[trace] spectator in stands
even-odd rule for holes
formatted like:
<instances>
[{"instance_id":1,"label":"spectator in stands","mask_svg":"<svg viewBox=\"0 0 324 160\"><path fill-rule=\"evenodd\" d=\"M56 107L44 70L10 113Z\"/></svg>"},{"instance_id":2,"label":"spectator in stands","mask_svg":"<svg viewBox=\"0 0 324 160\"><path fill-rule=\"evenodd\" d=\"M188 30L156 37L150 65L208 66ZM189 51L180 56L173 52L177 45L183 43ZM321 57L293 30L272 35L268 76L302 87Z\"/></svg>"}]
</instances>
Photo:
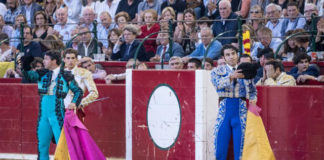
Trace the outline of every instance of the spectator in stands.
<instances>
[{"instance_id":1,"label":"spectator in stands","mask_svg":"<svg viewBox=\"0 0 324 160\"><path fill-rule=\"evenodd\" d=\"M288 75L284 72L281 71L281 66L280 62L276 61L271 61L266 63L263 72L263 76L257 83L257 85L269 85L288 86L294 86L296 85L296 81L295 80L292 76Z\"/></svg>"},{"instance_id":2,"label":"spectator in stands","mask_svg":"<svg viewBox=\"0 0 324 160\"><path fill-rule=\"evenodd\" d=\"M289 0L274 0L273 3L279 5L282 9L282 15L283 17L287 17L287 5Z\"/></svg>"},{"instance_id":3,"label":"spectator in stands","mask_svg":"<svg viewBox=\"0 0 324 160\"><path fill-rule=\"evenodd\" d=\"M90 33L88 28L86 27L80 27L79 32L80 33L84 33L81 36L81 41L78 45L78 53L81 57L85 57L83 56L94 58L94 54L98 54L96 53L94 53L96 45L95 46L96 41L92 38L91 33ZM101 49L102 47L102 43L98 42L97 46L98 44L97 52L102 53L103 53ZM86 32L88 33L85 33Z\"/></svg>"},{"instance_id":4,"label":"spectator in stands","mask_svg":"<svg viewBox=\"0 0 324 160\"><path fill-rule=\"evenodd\" d=\"M170 61L169 60L171 56L171 53L169 53L169 34L167 30L164 30L163 33L159 33L159 34L158 38L161 44L161 45L158 46L157 49L156 55L149 60L152 62L159 62L161 61L161 57L164 57L164 62ZM182 57L184 56L184 52L182 47L176 42L173 41L172 48L172 55L178 57Z\"/></svg>"},{"instance_id":5,"label":"spectator in stands","mask_svg":"<svg viewBox=\"0 0 324 160\"><path fill-rule=\"evenodd\" d=\"M201 32L202 42L202 43L198 45L196 49L188 56L182 58L183 61L186 62L191 58L194 58L203 59L205 54L207 58L216 59L218 59L220 56L220 51L222 47L221 43L217 40L216 40L212 43L213 36L212 31L210 28L203 28ZM206 53L209 46L210 46L208 53Z\"/></svg>"},{"instance_id":6,"label":"spectator in stands","mask_svg":"<svg viewBox=\"0 0 324 160\"><path fill-rule=\"evenodd\" d=\"M313 14L315 19L314 23L315 21L315 26L316 26L318 21L319 21L320 18L315 16L318 16L318 10L315 4L311 3L306 3L304 9L304 15L306 19L306 23L304 27L305 30L308 31L312 31L312 16Z\"/></svg>"},{"instance_id":7,"label":"spectator in stands","mask_svg":"<svg viewBox=\"0 0 324 160\"><path fill-rule=\"evenodd\" d=\"M92 60L90 57L83 57L80 61L80 63L81 67L86 69L89 70L92 74L92 76L94 80L97 79L105 79L106 75L107 75L106 71L102 69L103 68L99 66L101 65L96 65Z\"/></svg>"},{"instance_id":8,"label":"spectator in stands","mask_svg":"<svg viewBox=\"0 0 324 160\"><path fill-rule=\"evenodd\" d=\"M124 27L129 23L130 19L130 18L127 12L120 12L116 14L115 19L115 23L117 24L117 28L121 31L123 31Z\"/></svg>"},{"instance_id":9,"label":"spectator in stands","mask_svg":"<svg viewBox=\"0 0 324 160\"><path fill-rule=\"evenodd\" d=\"M198 46L201 42L202 44L201 37L201 32L202 28L208 27L209 29L212 23L208 17L202 17L198 20L197 24L198 22L198 32L197 34L198 38L198 43L197 41L195 45Z\"/></svg>"},{"instance_id":10,"label":"spectator in stands","mask_svg":"<svg viewBox=\"0 0 324 160\"><path fill-rule=\"evenodd\" d=\"M141 27L141 35L138 36L139 39L145 38L147 36L152 33L161 31L160 30L160 27L158 23L157 22L157 16L158 16L155 10L151 9L147 9L149 10L145 10L143 14L144 23L146 23L142 26ZM149 60L152 57L154 57L157 49L157 45L155 40L146 40L143 44L147 55L146 55ZM156 38L157 36L157 34L153 35L149 38Z\"/></svg>"},{"instance_id":11,"label":"spectator in stands","mask_svg":"<svg viewBox=\"0 0 324 160\"><path fill-rule=\"evenodd\" d=\"M116 45L114 46L113 51L111 58L112 60L127 61L131 58L133 58L137 49L137 48L140 43L138 40L135 40L136 36L138 36L139 30L138 26L132 25L131 24L124 27L123 33L120 39ZM142 45L138 53L137 58L141 61L148 61L148 60L146 56L147 55L145 49ZM124 37L124 41L123 39L122 37Z\"/></svg>"},{"instance_id":12,"label":"spectator in stands","mask_svg":"<svg viewBox=\"0 0 324 160\"><path fill-rule=\"evenodd\" d=\"M85 8L90 8L94 10L95 11L97 4L96 0L82 0L82 2L81 15L85 14L84 13ZM80 18L82 19L85 17Z\"/></svg>"},{"instance_id":13,"label":"spectator in stands","mask_svg":"<svg viewBox=\"0 0 324 160\"><path fill-rule=\"evenodd\" d=\"M239 59L239 64L242 63L252 63L252 57L250 55L246 54L242 54Z\"/></svg>"},{"instance_id":14,"label":"spectator in stands","mask_svg":"<svg viewBox=\"0 0 324 160\"><path fill-rule=\"evenodd\" d=\"M125 80L126 78L126 72L118 74L110 74L105 77L105 80L106 84L110 84L114 82L112 81L118 81ZM131 59L128 60L126 64L126 69L133 69L135 61L132 57ZM139 69L138 68L141 63L141 62L137 60L136 62L135 69Z\"/></svg>"},{"instance_id":15,"label":"spectator in stands","mask_svg":"<svg viewBox=\"0 0 324 160\"><path fill-rule=\"evenodd\" d=\"M12 33L11 37L15 39L12 39L11 43L11 47L12 46L17 48L18 44L22 41L21 40L17 38L20 37L21 37L21 33L20 32L21 28L21 24L26 24L27 22L25 16L21 14L20 14L16 17L15 21L14 30Z\"/></svg>"},{"instance_id":16,"label":"spectator in stands","mask_svg":"<svg viewBox=\"0 0 324 160\"><path fill-rule=\"evenodd\" d=\"M31 64L31 65L32 70L36 71L34 70L39 70L44 68L43 59L39 57L35 57L32 63Z\"/></svg>"},{"instance_id":17,"label":"spectator in stands","mask_svg":"<svg viewBox=\"0 0 324 160\"><path fill-rule=\"evenodd\" d=\"M172 56L169 61L170 70L171 69L183 69L184 64L183 63L180 57L176 56Z\"/></svg>"},{"instance_id":18,"label":"spectator in stands","mask_svg":"<svg viewBox=\"0 0 324 160\"><path fill-rule=\"evenodd\" d=\"M161 10L163 11L166 7L170 7L173 8L173 9L175 13L175 19L179 20L183 20L183 16L185 15L183 15L185 8L186 10L186 5L185 1L181 0L165 0L161 5Z\"/></svg>"},{"instance_id":19,"label":"spectator in stands","mask_svg":"<svg viewBox=\"0 0 324 160\"><path fill-rule=\"evenodd\" d=\"M33 30L33 39L36 41L44 40L47 36L53 34L53 28L48 25L48 21L46 15L44 11L38 11L35 13L34 20L35 24L35 28Z\"/></svg>"},{"instance_id":20,"label":"spectator in stands","mask_svg":"<svg viewBox=\"0 0 324 160\"><path fill-rule=\"evenodd\" d=\"M11 36L13 31L14 31L13 27L9 26L11 25L6 25L2 15L0 15L0 29L1 33L5 33L9 36Z\"/></svg>"},{"instance_id":21,"label":"spectator in stands","mask_svg":"<svg viewBox=\"0 0 324 160\"><path fill-rule=\"evenodd\" d=\"M66 8L60 8L56 10L57 22L54 27L55 32L54 33L56 36L63 40L64 44L65 43L71 39L71 33L72 29L74 29L76 25L75 26L74 22L69 19L68 18L68 9Z\"/></svg>"},{"instance_id":22,"label":"spectator in stands","mask_svg":"<svg viewBox=\"0 0 324 160\"><path fill-rule=\"evenodd\" d=\"M22 72L21 71L21 65L17 65L16 68L16 70L12 69L11 68L7 70L3 78L22 78L23 76ZM29 82L24 82L27 83ZM24 81L24 78L23 79Z\"/></svg>"},{"instance_id":23,"label":"spectator in stands","mask_svg":"<svg viewBox=\"0 0 324 160\"><path fill-rule=\"evenodd\" d=\"M280 55L283 59L283 61L292 61L293 59L296 55L298 51L298 48L296 42L294 38L291 38L289 39L285 42L283 52L280 52ZM286 33L285 37L287 37L295 33L295 31L293 30L291 30L287 32Z\"/></svg>"},{"instance_id":24,"label":"spectator in stands","mask_svg":"<svg viewBox=\"0 0 324 160\"><path fill-rule=\"evenodd\" d=\"M205 59L204 68L206 70L212 70L214 68L214 64L212 59L208 58Z\"/></svg>"},{"instance_id":25,"label":"spectator in stands","mask_svg":"<svg viewBox=\"0 0 324 160\"><path fill-rule=\"evenodd\" d=\"M20 13L21 15L21 11L19 7L18 0L7 0L7 5L8 9L4 16L5 23L8 24L13 24L11 25L15 24L15 19Z\"/></svg>"},{"instance_id":26,"label":"spectator in stands","mask_svg":"<svg viewBox=\"0 0 324 160\"><path fill-rule=\"evenodd\" d=\"M316 48L317 46L316 50L320 51L324 51L324 19L322 18L321 17L317 24L317 33L315 41L316 41Z\"/></svg>"},{"instance_id":27,"label":"spectator in stands","mask_svg":"<svg viewBox=\"0 0 324 160\"><path fill-rule=\"evenodd\" d=\"M138 15L141 17L143 17L143 14L146 10L151 9L156 11L159 16L161 15L161 6L162 2L159 0L145 0L141 2L140 2L138 6Z\"/></svg>"},{"instance_id":28,"label":"spectator in stands","mask_svg":"<svg viewBox=\"0 0 324 160\"><path fill-rule=\"evenodd\" d=\"M105 49L104 52L106 54L106 58L107 60L111 60L111 58L112 52L114 47L117 43L121 34L120 30L119 30L117 28L111 29L108 36L109 45L106 51Z\"/></svg>"},{"instance_id":29,"label":"spectator in stands","mask_svg":"<svg viewBox=\"0 0 324 160\"><path fill-rule=\"evenodd\" d=\"M162 17L160 24L161 27L159 27L163 30L169 30L169 25L168 23L170 19L172 23L172 31L174 31L176 27L176 21L175 23L176 17L175 12L172 7L167 7L162 10L162 15L161 19Z\"/></svg>"},{"instance_id":30,"label":"spectator in stands","mask_svg":"<svg viewBox=\"0 0 324 160\"><path fill-rule=\"evenodd\" d=\"M194 70L201 69L201 60L200 60L196 58L193 58L189 59L189 60L187 64L187 69L190 70Z\"/></svg>"},{"instance_id":31,"label":"spectator in stands","mask_svg":"<svg viewBox=\"0 0 324 160\"><path fill-rule=\"evenodd\" d=\"M37 42L33 41L32 30L32 28L28 26L25 26L24 29L24 39L23 44L20 43L17 48L20 49L21 47L19 46L23 45L23 49L25 56L39 57L43 58L44 57L44 53L42 53L40 44ZM22 52L21 50L20 52Z\"/></svg>"},{"instance_id":32,"label":"spectator in stands","mask_svg":"<svg viewBox=\"0 0 324 160\"><path fill-rule=\"evenodd\" d=\"M256 36L256 33L251 25L247 24L243 24L242 27L243 33L247 31L249 31L250 35L250 52L253 60L258 60L257 56L258 52L258 48L262 47L262 45L259 41L258 43L258 40ZM238 49L238 43L232 43L232 45L236 46ZM244 50L243 50L244 51L243 53L247 52ZM238 35L237 36L238 38Z\"/></svg>"},{"instance_id":33,"label":"spectator in stands","mask_svg":"<svg viewBox=\"0 0 324 160\"><path fill-rule=\"evenodd\" d=\"M310 46L309 48L310 40L310 34L306 33L302 33L295 37L294 38L295 41L297 46L301 52L310 54ZM294 33L306 32L305 31L304 29L297 29L293 31L295 32Z\"/></svg>"},{"instance_id":34,"label":"spectator in stands","mask_svg":"<svg viewBox=\"0 0 324 160\"><path fill-rule=\"evenodd\" d=\"M137 21L136 19L136 15L138 12L138 6L141 1L142 0L121 0L117 8L116 14L117 13L118 13L122 11L127 12L129 14L130 20L135 22Z\"/></svg>"},{"instance_id":35,"label":"spectator in stands","mask_svg":"<svg viewBox=\"0 0 324 160\"><path fill-rule=\"evenodd\" d=\"M237 15L231 10L231 3L227 0L221 0L219 3L219 7L220 15L217 19L223 21L215 21L213 25L213 32L214 36L216 36L226 31L233 30L235 31L238 30L238 24L237 20L231 21L226 21L226 19L237 19ZM236 41L235 38L231 39L224 39L218 40L223 44L221 45L230 44ZM223 35L223 37L231 37L235 37L236 33L237 32L231 32Z\"/></svg>"},{"instance_id":36,"label":"spectator in stands","mask_svg":"<svg viewBox=\"0 0 324 160\"><path fill-rule=\"evenodd\" d=\"M50 26L54 26L55 22L54 17L53 17L55 12L57 8L56 7L55 1L53 0L45 0L45 2L43 4L43 9L45 13L48 20L48 24L49 22Z\"/></svg>"},{"instance_id":37,"label":"spectator in stands","mask_svg":"<svg viewBox=\"0 0 324 160\"><path fill-rule=\"evenodd\" d=\"M324 82L324 75L322 75L318 77L317 80L320 82Z\"/></svg>"},{"instance_id":38,"label":"spectator in stands","mask_svg":"<svg viewBox=\"0 0 324 160\"><path fill-rule=\"evenodd\" d=\"M272 32L269 28L263 27L262 27L258 29L257 34L258 37L261 44L259 48L268 48L268 47L272 49L275 52L282 41L283 40L281 40L277 38L272 38Z\"/></svg>"},{"instance_id":39,"label":"spectator in stands","mask_svg":"<svg viewBox=\"0 0 324 160\"><path fill-rule=\"evenodd\" d=\"M186 9L184 12L184 22L178 22L177 26L174 33L174 37L175 41L179 43L183 48L186 56L187 55L188 55L194 51L196 47L194 43L198 42L197 30L197 26L195 20L195 14L193 9Z\"/></svg>"},{"instance_id":40,"label":"spectator in stands","mask_svg":"<svg viewBox=\"0 0 324 160\"><path fill-rule=\"evenodd\" d=\"M9 36L5 33L0 33L0 42L3 42L0 45L0 62L6 62L6 61L8 62L12 60L14 58L13 49L9 44Z\"/></svg>"},{"instance_id":41,"label":"spectator in stands","mask_svg":"<svg viewBox=\"0 0 324 160\"><path fill-rule=\"evenodd\" d=\"M241 5L240 6L240 10L239 10L235 12L236 14L241 16L242 18L246 18L248 17L250 8L251 0L243 0L245 1L240 1Z\"/></svg>"},{"instance_id":42,"label":"spectator in stands","mask_svg":"<svg viewBox=\"0 0 324 160\"><path fill-rule=\"evenodd\" d=\"M79 22L82 4L83 3L79 0L64 0L64 4L68 7L68 18L75 22Z\"/></svg>"},{"instance_id":43,"label":"spectator in stands","mask_svg":"<svg viewBox=\"0 0 324 160\"><path fill-rule=\"evenodd\" d=\"M117 15L116 11L118 6L120 2L120 0L104 0L102 1L100 2L102 3L96 2L98 3L96 7L96 8L95 12L96 10L97 15L101 15L101 13L105 11L108 12L112 19L113 21L115 18L116 13Z\"/></svg>"},{"instance_id":44,"label":"spectator in stands","mask_svg":"<svg viewBox=\"0 0 324 160\"><path fill-rule=\"evenodd\" d=\"M66 45L68 45L67 48L72 48L76 50L78 49L78 45L80 42L80 36L77 36L77 37L73 39L72 43L68 44ZM74 28L71 32L71 38L72 38L78 34L79 32L79 27Z\"/></svg>"},{"instance_id":45,"label":"spectator in stands","mask_svg":"<svg viewBox=\"0 0 324 160\"><path fill-rule=\"evenodd\" d=\"M219 1L216 1L204 0L204 3L206 12L206 16L210 19L215 19L220 16L218 7L217 6L217 2Z\"/></svg>"},{"instance_id":46,"label":"spectator in stands","mask_svg":"<svg viewBox=\"0 0 324 160\"><path fill-rule=\"evenodd\" d=\"M287 13L289 18L285 19L283 22L282 28L281 30L281 34L284 35L287 31L297 29L301 29L305 27L306 21L304 17L303 19L303 15L299 13L299 9L298 8L297 3L293 2L289 2L287 5Z\"/></svg>"},{"instance_id":47,"label":"spectator in stands","mask_svg":"<svg viewBox=\"0 0 324 160\"><path fill-rule=\"evenodd\" d=\"M254 31L256 31L260 28L265 26L265 22L263 15L263 11L259 5L256 5L252 6L250 10L250 14L249 18L250 18L249 24L253 27Z\"/></svg>"},{"instance_id":48,"label":"spectator in stands","mask_svg":"<svg viewBox=\"0 0 324 160\"><path fill-rule=\"evenodd\" d=\"M22 5L20 9L21 9L21 13L25 15L27 20L27 24L31 26L32 26L33 29L34 26L34 22L35 24L34 17L35 13L38 11L42 10L42 8L38 3L34 2L32 1L34 0L23 0L25 5Z\"/></svg>"},{"instance_id":49,"label":"spectator in stands","mask_svg":"<svg viewBox=\"0 0 324 160\"><path fill-rule=\"evenodd\" d=\"M60 51L65 49L65 45L64 44L57 36L53 35L49 35L43 40L45 41L40 41L40 44L46 47L46 48L47 49L42 51L45 52L48 50L55 50Z\"/></svg>"},{"instance_id":50,"label":"spectator in stands","mask_svg":"<svg viewBox=\"0 0 324 160\"><path fill-rule=\"evenodd\" d=\"M310 65L311 57L304 53L299 55L294 58L294 63L296 66L292 68L288 74L292 75L297 81L298 82L304 82L309 79L312 80L316 80L316 79L319 75L319 69L314 65Z\"/></svg>"},{"instance_id":51,"label":"spectator in stands","mask_svg":"<svg viewBox=\"0 0 324 160\"><path fill-rule=\"evenodd\" d=\"M96 15L94 9L88 6L84 8L82 15L83 22L82 26L86 27L91 31L92 31L94 26L93 27L93 22L96 18Z\"/></svg>"},{"instance_id":52,"label":"spectator in stands","mask_svg":"<svg viewBox=\"0 0 324 160\"><path fill-rule=\"evenodd\" d=\"M273 3L270 3L266 8L266 19L267 17L269 21L267 22L266 27L270 29L272 32L272 36L276 38L283 38L281 32L281 30L284 19L280 19L281 15L282 8L278 5Z\"/></svg>"},{"instance_id":53,"label":"spectator in stands","mask_svg":"<svg viewBox=\"0 0 324 160\"><path fill-rule=\"evenodd\" d=\"M201 1L203 0L185 0L186 4L186 7L187 9L190 8L194 10L197 20L198 19L201 17L201 12L202 8L201 7L203 2Z\"/></svg>"},{"instance_id":54,"label":"spectator in stands","mask_svg":"<svg viewBox=\"0 0 324 160\"><path fill-rule=\"evenodd\" d=\"M258 54L258 55L260 66L257 71L257 75L255 76L254 81L256 84L259 80L259 79L263 77L263 74L264 66L267 62L275 60L274 59L274 53L272 49L270 48L265 48L261 50L260 50Z\"/></svg>"},{"instance_id":55,"label":"spectator in stands","mask_svg":"<svg viewBox=\"0 0 324 160\"><path fill-rule=\"evenodd\" d=\"M101 24L99 24L97 28L98 28L97 36L99 41L100 41L103 45L106 50L108 47L108 39L107 39L109 31L115 27L112 24L112 19L109 13L105 11L103 11L102 13L101 11L100 18Z\"/></svg>"}]
</instances>

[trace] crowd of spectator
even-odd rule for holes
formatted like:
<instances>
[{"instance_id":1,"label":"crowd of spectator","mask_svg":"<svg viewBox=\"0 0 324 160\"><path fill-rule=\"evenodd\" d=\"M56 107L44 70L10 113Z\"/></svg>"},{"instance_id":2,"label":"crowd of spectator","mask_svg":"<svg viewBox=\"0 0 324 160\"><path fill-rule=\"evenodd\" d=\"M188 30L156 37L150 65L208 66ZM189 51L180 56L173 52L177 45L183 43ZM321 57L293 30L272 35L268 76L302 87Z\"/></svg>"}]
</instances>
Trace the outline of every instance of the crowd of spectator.
<instances>
[{"instance_id":1,"label":"crowd of spectator","mask_svg":"<svg viewBox=\"0 0 324 160\"><path fill-rule=\"evenodd\" d=\"M92 60L97 58L96 54L104 54L104 61L127 61L133 58L141 42L146 36L151 35L139 49L137 57L139 61L146 62L169 62L171 68L180 69L186 66L189 69L200 69L202 65L202 60L205 55L209 59L204 61L204 68L211 69L216 59L219 65L224 63L220 52L223 46L229 44L239 48L238 35L239 23L237 19L239 15L242 19L242 32L249 31L251 36L250 41L250 56L240 53L243 62L255 62L260 64L261 68L258 72L259 79L255 80L256 84L261 78L264 83L269 76L263 74L268 68L277 71L277 64L266 59L279 59L278 62L285 61L293 61L297 66L290 73L298 82L307 79L317 78L318 74L310 75L313 77L303 76L304 72L299 65L305 58L309 64L313 60L323 60L324 42L324 20L323 16L324 0L242 0L238 1L234 0L0 0L0 44L0 61L12 61L20 54L43 58L45 52L52 49L61 50L72 48L78 51L78 57L91 72L98 72ZM297 33L301 34L285 41L285 38ZM282 66L276 76L280 75L283 70ZM215 37L221 35L221 37L213 41ZM282 48L278 47L284 42ZM319 52L314 54L314 49ZM300 56L304 56L302 61Z\"/></svg>"}]
</instances>

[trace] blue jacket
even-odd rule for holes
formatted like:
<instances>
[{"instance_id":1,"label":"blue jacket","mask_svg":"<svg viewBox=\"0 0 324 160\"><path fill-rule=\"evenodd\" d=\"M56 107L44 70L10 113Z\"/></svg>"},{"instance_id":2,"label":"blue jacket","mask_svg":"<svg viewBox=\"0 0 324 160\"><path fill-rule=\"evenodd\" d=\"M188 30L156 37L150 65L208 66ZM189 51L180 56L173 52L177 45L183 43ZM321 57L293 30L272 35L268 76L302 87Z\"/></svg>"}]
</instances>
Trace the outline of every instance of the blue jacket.
<instances>
[{"instance_id":1,"label":"blue jacket","mask_svg":"<svg viewBox=\"0 0 324 160\"><path fill-rule=\"evenodd\" d=\"M126 48L126 43L124 43L120 46L120 50L116 53L112 53L111 58L113 60L127 61L132 58L134 58L135 53L137 48L140 43L139 41L135 40L134 41L131 45L129 50L129 54L127 56L126 53L127 46ZM146 52L144 47L143 44L140 48L137 58L138 59L141 61L148 61L147 57L146 56Z\"/></svg>"},{"instance_id":2,"label":"blue jacket","mask_svg":"<svg viewBox=\"0 0 324 160\"><path fill-rule=\"evenodd\" d=\"M214 41L211 45L209 49L206 57L209 58L214 59L212 60L217 59L220 57L220 51L222 47L221 43L220 42L216 40L217 41ZM204 45L205 44L201 43L196 47L196 49L188 56L194 58L203 59L205 53L207 48L205 49Z\"/></svg>"},{"instance_id":3,"label":"blue jacket","mask_svg":"<svg viewBox=\"0 0 324 160\"><path fill-rule=\"evenodd\" d=\"M298 74L298 69L297 67L293 67L288 74L293 76L296 80L297 79L299 75L310 75L316 77L318 77L320 73L319 74L319 70L315 67L316 66L310 65L305 72L299 73Z\"/></svg>"},{"instance_id":4,"label":"blue jacket","mask_svg":"<svg viewBox=\"0 0 324 160\"><path fill-rule=\"evenodd\" d=\"M222 36L223 37L235 37L237 33L238 28L238 24L237 20L233 20L235 21L225 21L225 22L224 26L222 21L215 21L213 25L213 33L215 37L219 34L225 32L225 31L234 30L233 32L227 33ZM222 45L229 44L236 41L236 38L232 38L234 39L219 39ZM227 19L236 19L237 17L237 16L233 11ZM221 19L220 15L217 19L217 20L221 20Z\"/></svg>"},{"instance_id":5,"label":"blue jacket","mask_svg":"<svg viewBox=\"0 0 324 160\"><path fill-rule=\"evenodd\" d=\"M183 57L184 55L184 51L182 47L182 45L181 47L178 43L174 42L172 46L172 47L173 56ZM156 54L160 56L161 56L163 48L162 44L161 46L160 44L157 49L157 53ZM166 61L164 62L169 61L170 57L170 54L168 52L167 50L164 56L164 61Z\"/></svg>"}]
</instances>

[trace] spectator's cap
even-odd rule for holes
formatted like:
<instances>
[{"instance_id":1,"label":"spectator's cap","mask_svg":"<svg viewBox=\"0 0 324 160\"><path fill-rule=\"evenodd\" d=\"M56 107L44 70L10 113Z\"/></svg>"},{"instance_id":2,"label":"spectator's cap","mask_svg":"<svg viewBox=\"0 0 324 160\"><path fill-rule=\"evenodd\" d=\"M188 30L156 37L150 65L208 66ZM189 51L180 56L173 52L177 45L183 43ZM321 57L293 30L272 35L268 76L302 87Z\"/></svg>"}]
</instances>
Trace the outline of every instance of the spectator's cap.
<instances>
[{"instance_id":1,"label":"spectator's cap","mask_svg":"<svg viewBox=\"0 0 324 160\"><path fill-rule=\"evenodd\" d=\"M242 71L240 72L244 75L244 79L252 79L256 76L258 67L258 65L253 63L241 63L238 67L237 69L241 69Z\"/></svg>"},{"instance_id":2,"label":"spectator's cap","mask_svg":"<svg viewBox=\"0 0 324 160\"><path fill-rule=\"evenodd\" d=\"M272 54L274 59L274 53L272 49L270 48L266 48L262 49L258 48L257 58L259 58L263 56L264 55L268 54Z\"/></svg>"}]
</instances>

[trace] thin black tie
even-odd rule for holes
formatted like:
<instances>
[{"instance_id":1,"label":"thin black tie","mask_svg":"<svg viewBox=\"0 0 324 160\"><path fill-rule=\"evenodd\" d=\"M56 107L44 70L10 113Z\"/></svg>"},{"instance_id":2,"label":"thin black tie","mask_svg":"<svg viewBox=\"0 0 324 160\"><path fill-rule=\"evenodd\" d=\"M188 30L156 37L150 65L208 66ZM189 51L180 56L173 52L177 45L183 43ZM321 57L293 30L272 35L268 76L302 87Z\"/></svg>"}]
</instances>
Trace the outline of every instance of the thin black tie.
<instances>
[{"instance_id":1,"label":"thin black tie","mask_svg":"<svg viewBox=\"0 0 324 160\"><path fill-rule=\"evenodd\" d=\"M237 81L236 77L233 81L234 87L236 85ZM234 72L236 69L234 66L233 68L232 68Z\"/></svg>"}]
</instances>

